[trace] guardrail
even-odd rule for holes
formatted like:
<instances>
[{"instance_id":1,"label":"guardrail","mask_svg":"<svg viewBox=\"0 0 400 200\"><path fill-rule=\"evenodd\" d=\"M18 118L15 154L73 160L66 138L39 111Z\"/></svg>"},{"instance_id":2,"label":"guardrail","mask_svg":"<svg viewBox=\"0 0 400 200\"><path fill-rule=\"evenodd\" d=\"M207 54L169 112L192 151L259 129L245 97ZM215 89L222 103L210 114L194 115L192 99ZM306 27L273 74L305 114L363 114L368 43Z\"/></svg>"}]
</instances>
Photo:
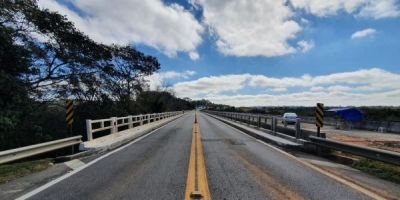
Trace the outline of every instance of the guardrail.
<instances>
[{"instance_id":1,"label":"guardrail","mask_svg":"<svg viewBox=\"0 0 400 200\"><path fill-rule=\"evenodd\" d=\"M310 138L311 142L319 146L337 150L345 152L363 157L381 161L384 162L400 166L400 153L383 150L379 149L360 146L348 144L343 143L334 141L333 140L310 136Z\"/></svg>"},{"instance_id":2,"label":"guardrail","mask_svg":"<svg viewBox=\"0 0 400 200\"><path fill-rule=\"evenodd\" d=\"M308 139L308 136L315 134L314 132L301 129L301 120L297 119L295 123L293 128L288 128L287 122L284 118L275 116L256 114L242 113L230 112L210 111L207 110L203 111L208 113L227 118L231 120L234 120L249 124L261 128L261 127L271 131L272 135L276 135L281 133L293 138L294 139ZM278 122L282 122L282 126L280 126Z\"/></svg>"},{"instance_id":3,"label":"guardrail","mask_svg":"<svg viewBox=\"0 0 400 200\"><path fill-rule=\"evenodd\" d=\"M0 152L0 164L6 163L32 156L48 152L66 147L71 146L82 143L82 136L73 136L75 137L63 138L65 139L56 140L48 142L32 145L19 148L3 151Z\"/></svg>"},{"instance_id":4,"label":"guardrail","mask_svg":"<svg viewBox=\"0 0 400 200\"><path fill-rule=\"evenodd\" d=\"M345 152L367 158L384 162L396 165L400 165L400 153L383 150L379 149L348 144L335 141L319 137L315 137L316 133L300 129L300 120L297 120L295 128L295 135L296 139L301 138L305 139L309 141L313 144L319 146L327 148ZM258 127L266 127L275 135L282 130L291 135L290 131L286 128L277 126L277 121L283 119L279 117L274 117L254 114L242 113L227 112L211 111L205 111L205 112L234 120L240 121L249 124L254 125ZM269 119L270 123L266 123Z\"/></svg>"},{"instance_id":5,"label":"guardrail","mask_svg":"<svg viewBox=\"0 0 400 200\"><path fill-rule=\"evenodd\" d=\"M98 131L110 130L110 134L117 133L119 127L126 126L129 128L133 128L135 124L140 126L141 125L149 123L163 119L175 116L179 114L181 114L185 111L174 111L176 112L171 112L157 113L141 115L130 116L122 117L113 117L106 119L99 119L95 120L87 119L86 122L86 127L87 139L88 141L93 140L93 133L100 132ZM93 125L97 125L98 127L93 129Z\"/></svg>"}]
</instances>

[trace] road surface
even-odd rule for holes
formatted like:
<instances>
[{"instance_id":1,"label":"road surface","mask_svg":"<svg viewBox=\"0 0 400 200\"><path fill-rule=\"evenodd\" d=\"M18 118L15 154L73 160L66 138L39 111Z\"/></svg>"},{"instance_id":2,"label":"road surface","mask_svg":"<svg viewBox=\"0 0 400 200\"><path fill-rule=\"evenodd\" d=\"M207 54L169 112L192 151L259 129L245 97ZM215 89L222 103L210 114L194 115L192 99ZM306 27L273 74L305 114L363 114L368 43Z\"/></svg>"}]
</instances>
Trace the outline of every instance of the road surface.
<instances>
[{"instance_id":1,"label":"road surface","mask_svg":"<svg viewBox=\"0 0 400 200\"><path fill-rule=\"evenodd\" d=\"M367 196L312 169L274 148L264 144L205 114L201 113L198 117L199 126L209 190L212 199L351 199L370 199ZM95 162L89 166L55 184L51 184L41 191L33 192L29 199L141 199L185 199L185 191L188 175L189 160L191 155L193 130L194 112L191 112L155 131L146 137L119 150Z\"/></svg>"}]
</instances>

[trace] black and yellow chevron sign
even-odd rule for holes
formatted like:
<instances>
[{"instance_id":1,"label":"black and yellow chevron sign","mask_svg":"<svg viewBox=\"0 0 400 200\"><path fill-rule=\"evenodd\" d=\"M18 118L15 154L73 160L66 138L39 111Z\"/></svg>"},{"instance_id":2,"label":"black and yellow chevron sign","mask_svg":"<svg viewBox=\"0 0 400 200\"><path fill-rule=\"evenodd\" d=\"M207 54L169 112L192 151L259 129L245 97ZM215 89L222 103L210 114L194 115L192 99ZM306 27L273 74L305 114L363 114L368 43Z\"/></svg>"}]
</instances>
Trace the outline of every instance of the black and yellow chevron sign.
<instances>
[{"instance_id":1,"label":"black and yellow chevron sign","mask_svg":"<svg viewBox=\"0 0 400 200\"><path fill-rule=\"evenodd\" d=\"M73 101L71 100L67 100L66 103L66 122L69 126L70 125L73 123L74 111Z\"/></svg>"},{"instance_id":2,"label":"black and yellow chevron sign","mask_svg":"<svg viewBox=\"0 0 400 200\"><path fill-rule=\"evenodd\" d=\"M315 116L316 114L316 126L320 128L323 127L324 111L324 104L320 103L317 103L316 111Z\"/></svg>"}]
</instances>

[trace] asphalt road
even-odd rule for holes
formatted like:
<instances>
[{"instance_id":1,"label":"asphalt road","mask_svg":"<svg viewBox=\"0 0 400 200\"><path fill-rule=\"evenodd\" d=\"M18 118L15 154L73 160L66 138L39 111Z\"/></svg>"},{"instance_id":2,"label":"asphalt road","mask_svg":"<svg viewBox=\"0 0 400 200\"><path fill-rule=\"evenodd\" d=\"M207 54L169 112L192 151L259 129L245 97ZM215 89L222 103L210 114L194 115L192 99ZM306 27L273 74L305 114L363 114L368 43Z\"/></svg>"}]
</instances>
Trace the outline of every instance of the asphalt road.
<instances>
[{"instance_id":1,"label":"asphalt road","mask_svg":"<svg viewBox=\"0 0 400 200\"><path fill-rule=\"evenodd\" d=\"M369 199L366 196L311 169L282 153L254 139L219 121L204 114L200 114L198 118L199 122L209 188L213 199L351 199ZM192 125L195 113L187 114L159 129L147 137L105 158L35 195L31 199L169 199L184 199L192 135Z\"/></svg>"}]
</instances>

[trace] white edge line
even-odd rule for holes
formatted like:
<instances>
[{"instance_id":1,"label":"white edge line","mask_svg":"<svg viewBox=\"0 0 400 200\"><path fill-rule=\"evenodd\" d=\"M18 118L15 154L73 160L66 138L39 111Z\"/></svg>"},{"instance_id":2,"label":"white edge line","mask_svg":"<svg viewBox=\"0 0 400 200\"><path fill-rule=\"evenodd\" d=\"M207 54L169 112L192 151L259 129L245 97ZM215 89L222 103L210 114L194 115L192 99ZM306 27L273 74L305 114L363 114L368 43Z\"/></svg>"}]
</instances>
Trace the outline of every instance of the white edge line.
<instances>
[{"instance_id":1,"label":"white edge line","mask_svg":"<svg viewBox=\"0 0 400 200\"><path fill-rule=\"evenodd\" d=\"M383 197L356 184L348 181L340 177L311 164L296 157L276 147L261 140L257 139L238 129L230 125L225 123L218 120L216 120L236 130L246 136L252 139L254 139L262 144L271 148L278 152L283 154L294 160L299 162L315 171L319 172L319 173L337 181L338 182L348 186L357 191L375 199L387 199Z\"/></svg>"},{"instance_id":2,"label":"white edge line","mask_svg":"<svg viewBox=\"0 0 400 200\"><path fill-rule=\"evenodd\" d=\"M169 122L164 125L150 132L143 136L141 136L133 141L108 153L93 160L85 165L84 165L80 167L49 182L25 194L15 199L16 200L24 200L34 196L35 195L60 182L79 172L88 167L109 156L128 147L133 144L151 135L156 131L160 129L169 124Z\"/></svg>"}]
</instances>

